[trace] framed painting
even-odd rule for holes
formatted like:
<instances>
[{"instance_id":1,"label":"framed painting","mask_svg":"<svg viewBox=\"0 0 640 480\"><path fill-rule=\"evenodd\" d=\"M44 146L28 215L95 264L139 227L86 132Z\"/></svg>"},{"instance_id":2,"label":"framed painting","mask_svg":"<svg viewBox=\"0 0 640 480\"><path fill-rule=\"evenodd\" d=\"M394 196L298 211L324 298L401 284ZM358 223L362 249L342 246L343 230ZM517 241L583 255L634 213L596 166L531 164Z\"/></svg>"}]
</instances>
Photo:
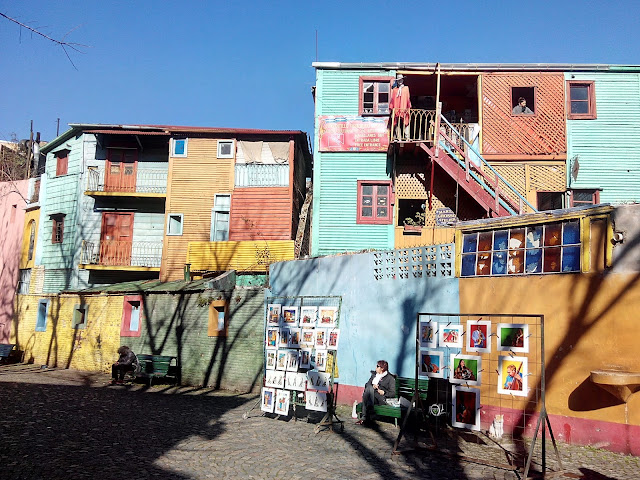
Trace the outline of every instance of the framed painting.
<instances>
[{"instance_id":1,"label":"framed painting","mask_svg":"<svg viewBox=\"0 0 640 480\"><path fill-rule=\"evenodd\" d=\"M467 321L466 346L466 350L469 352L486 353L491 353L491 321L473 320Z\"/></svg>"},{"instance_id":2,"label":"framed painting","mask_svg":"<svg viewBox=\"0 0 640 480\"><path fill-rule=\"evenodd\" d=\"M285 388L289 390L304 391L306 390L307 382L307 373L298 373L288 372L286 375Z\"/></svg>"},{"instance_id":3,"label":"framed painting","mask_svg":"<svg viewBox=\"0 0 640 480\"><path fill-rule=\"evenodd\" d=\"M299 367L305 369L309 369L311 365L311 359L312 351L313 350L304 348L300 350L300 360Z\"/></svg>"},{"instance_id":4,"label":"framed painting","mask_svg":"<svg viewBox=\"0 0 640 480\"><path fill-rule=\"evenodd\" d=\"M306 391L306 404L305 406L307 410L311 410L325 412L327 411L327 394L324 392L310 391Z\"/></svg>"},{"instance_id":5,"label":"framed painting","mask_svg":"<svg viewBox=\"0 0 640 480\"><path fill-rule=\"evenodd\" d=\"M289 414L289 405L291 394L290 390L276 390L275 395L275 400L274 413L281 415L285 415L285 416Z\"/></svg>"},{"instance_id":6,"label":"framed painting","mask_svg":"<svg viewBox=\"0 0 640 480\"><path fill-rule=\"evenodd\" d=\"M452 426L462 428L479 431L480 429L480 391L476 389L452 385Z\"/></svg>"},{"instance_id":7,"label":"framed painting","mask_svg":"<svg viewBox=\"0 0 640 480\"><path fill-rule=\"evenodd\" d=\"M325 328L333 328L337 326L337 315L338 307L331 307L326 306L322 307L319 307L319 315L318 326Z\"/></svg>"},{"instance_id":8,"label":"framed painting","mask_svg":"<svg viewBox=\"0 0 640 480\"><path fill-rule=\"evenodd\" d=\"M312 390L327 392L330 390L330 373L317 372L312 370L307 373L307 389Z\"/></svg>"},{"instance_id":9,"label":"framed painting","mask_svg":"<svg viewBox=\"0 0 640 480\"><path fill-rule=\"evenodd\" d=\"M276 370L283 371L285 371L287 366L287 361L288 359L287 354L288 350L284 350L281 349L277 350L276 361Z\"/></svg>"},{"instance_id":10,"label":"framed painting","mask_svg":"<svg viewBox=\"0 0 640 480\"><path fill-rule=\"evenodd\" d=\"M268 304L267 313L267 325L271 326L275 326L279 325L280 321L281 309L281 304Z\"/></svg>"},{"instance_id":11,"label":"framed painting","mask_svg":"<svg viewBox=\"0 0 640 480\"><path fill-rule=\"evenodd\" d=\"M277 357L277 351L273 350L268 350L266 353L265 363L266 369L271 370L275 370Z\"/></svg>"},{"instance_id":12,"label":"framed painting","mask_svg":"<svg viewBox=\"0 0 640 480\"><path fill-rule=\"evenodd\" d=\"M440 347L462 348L463 344L463 326L458 324L456 325L448 325L446 326L441 324L439 328L439 334L438 341Z\"/></svg>"},{"instance_id":13,"label":"framed painting","mask_svg":"<svg viewBox=\"0 0 640 480\"><path fill-rule=\"evenodd\" d=\"M301 327L313 327L317 324L318 307L312 307L301 307L300 312L300 321L299 323Z\"/></svg>"},{"instance_id":14,"label":"framed painting","mask_svg":"<svg viewBox=\"0 0 640 480\"><path fill-rule=\"evenodd\" d=\"M477 386L481 384L481 373L482 369L481 364L481 356L465 355L459 355L451 354L450 357L449 382L456 384L461 384Z\"/></svg>"},{"instance_id":15,"label":"framed painting","mask_svg":"<svg viewBox=\"0 0 640 480\"><path fill-rule=\"evenodd\" d=\"M301 332L300 345L303 347L313 347L315 343L315 329L308 327L301 328Z\"/></svg>"},{"instance_id":16,"label":"framed painting","mask_svg":"<svg viewBox=\"0 0 640 480\"><path fill-rule=\"evenodd\" d=\"M291 328L290 330L289 328L289 333L288 346L291 348L300 348L300 341L301 329L299 328Z\"/></svg>"},{"instance_id":17,"label":"framed painting","mask_svg":"<svg viewBox=\"0 0 640 480\"><path fill-rule=\"evenodd\" d=\"M279 345L278 343L279 337L279 327L267 327L266 334L266 349L277 349Z\"/></svg>"},{"instance_id":18,"label":"framed painting","mask_svg":"<svg viewBox=\"0 0 640 480\"><path fill-rule=\"evenodd\" d=\"M337 350L338 348L340 330L338 329L332 329L328 331L327 340L327 348L331 350Z\"/></svg>"},{"instance_id":19,"label":"framed painting","mask_svg":"<svg viewBox=\"0 0 640 480\"><path fill-rule=\"evenodd\" d=\"M498 357L498 393L502 394L526 397L528 394L528 359L524 357L506 355Z\"/></svg>"},{"instance_id":20,"label":"framed painting","mask_svg":"<svg viewBox=\"0 0 640 480\"><path fill-rule=\"evenodd\" d=\"M419 375L423 377L440 378L444 378L444 373L443 354L444 353L432 350L420 350L420 364Z\"/></svg>"},{"instance_id":21,"label":"framed painting","mask_svg":"<svg viewBox=\"0 0 640 480\"><path fill-rule=\"evenodd\" d=\"M286 371L291 372L297 372L299 365L299 350L288 350L287 353L286 367Z\"/></svg>"},{"instance_id":22,"label":"framed painting","mask_svg":"<svg viewBox=\"0 0 640 480\"><path fill-rule=\"evenodd\" d=\"M438 323L430 320L420 320L419 325L419 332L420 348L436 348L438 338L437 334L438 330Z\"/></svg>"},{"instance_id":23,"label":"framed painting","mask_svg":"<svg viewBox=\"0 0 640 480\"><path fill-rule=\"evenodd\" d=\"M315 368L319 371L324 371L326 370L327 362L327 355L328 353L326 349L320 349L316 348L315 353Z\"/></svg>"},{"instance_id":24,"label":"framed painting","mask_svg":"<svg viewBox=\"0 0 640 480\"><path fill-rule=\"evenodd\" d=\"M497 326L497 351L510 351L514 353L529 353L529 329L527 324L517 324L499 323Z\"/></svg>"},{"instance_id":25,"label":"framed painting","mask_svg":"<svg viewBox=\"0 0 640 480\"><path fill-rule=\"evenodd\" d=\"M273 413L275 404L275 395L276 397L275 389L271 388L262 388L261 397L261 410L269 413Z\"/></svg>"},{"instance_id":26,"label":"framed painting","mask_svg":"<svg viewBox=\"0 0 640 480\"><path fill-rule=\"evenodd\" d=\"M298 307L292 306L284 306L282 309L282 323L285 325L290 327L297 326L298 322Z\"/></svg>"},{"instance_id":27,"label":"framed painting","mask_svg":"<svg viewBox=\"0 0 640 480\"><path fill-rule=\"evenodd\" d=\"M279 329L278 338L278 348L288 348L289 344L289 336L290 330L287 328L281 328Z\"/></svg>"},{"instance_id":28,"label":"framed painting","mask_svg":"<svg viewBox=\"0 0 640 480\"><path fill-rule=\"evenodd\" d=\"M265 375L265 386L267 387L280 388L284 388L286 375L284 372L276 371L267 371Z\"/></svg>"},{"instance_id":29,"label":"framed painting","mask_svg":"<svg viewBox=\"0 0 640 480\"><path fill-rule=\"evenodd\" d=\"M315 337L314 346L317 350L319 348L324 350L327 346L327 333L326 329L318 328L316 329L315 330Z\"/></svg>"}]
</instances>

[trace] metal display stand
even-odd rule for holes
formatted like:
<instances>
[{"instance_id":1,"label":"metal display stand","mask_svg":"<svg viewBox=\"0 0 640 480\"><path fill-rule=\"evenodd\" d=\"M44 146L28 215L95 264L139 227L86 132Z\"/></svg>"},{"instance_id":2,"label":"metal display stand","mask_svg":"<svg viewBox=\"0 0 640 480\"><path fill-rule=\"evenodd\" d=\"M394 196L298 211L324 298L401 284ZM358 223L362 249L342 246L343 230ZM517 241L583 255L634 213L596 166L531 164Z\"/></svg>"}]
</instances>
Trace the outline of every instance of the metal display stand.
<instances>
[{"instance_id":1,"label":"metal display stand","mask_svg":"<svg viewBox=\"0 0 640 480\"><path fill-rule=\"evenodd\" d=\"M547 472L545 438L548 430L555 452L558 465L562 471L562 464L545 405L544 315L417 313L416 320L415 388L411 402L394 445L393 454L399 454L398 447L407 430L408 420L412 413L421 417L422 423L432 442L430 446L419 448L417 438L419 430L414 431L414 449L425 448L473 462L510 470L520 477L527 479L533 463L540 465L543 476ZM467 433L475 433L478 445L494 444L499 446L506 457L507 463L493 462L490 455L460 455L454 428L450 424L457 421L453 417L456 407L452 401L453 393L452 386L469 391L478 396L482 405L475 412L476 417L472 430L466 430L465 441L472 437ZM532 417L537 416L536 426L524 459L524 451L513 452L488 435L488 430L482 430L482 424L492 423L489 418L480 417L480 409L486 409L494 413L521 411L512 417L519 419L512 426L523 433ZM421 325L427 325L432 321L437 335L459 325L463 341L461 349L446 343L442 346L439 338L436 346L425 346L421 342ZM522 358L521 367L526 364L526 391L523 383L522 391L516 396L506 389L505 377L500 374L499 367L505 368L505 364L516 363L518 358ZM472 356L480 360L474 382L456 381L457 385L448 382L454 375L450 373L453 366L450 361L458 357ZM426 392L419 392L418 379L437 376L427 374L421 370L422 353L440 355L442 378L429 378L428 403L434 403L429 407L422 399ZM467 326L481 323L490 324L491 334L486 341L490 343L490 349L473 350ZM498 325L502 326L502 333L523 330L515 343L526 334L521 346L507 347L508 341L502 340ZM541 454L536 458L535 446L541 433ZM445 435L438 437L438 432L446 430Z\"/></svg>"},{"instance_id":2,"label":"metal display stand","mask_svg":"<svg viewBox=\"0 0 640 480\"><path fill-rule=\"evenodd\" d=\"M334 328L339 328L341 311L342 297L338 296L275 296L267 298L266 305L273 304L298 308L298 324L300 320L301 307L332 307L337 308ZM329 391L325 392L327 401L327 410L322 419L315 427L316 434L325 429L332 431L337 427L341 433L344 429L344 422L337 417L335 406L335 396L334 381L337 370L337 350L329 350L327 354L327 368L323 373L329 373ZM317 391L307 385L304 391L291 390L290 402L291 416L295 422L298 418L297 413L298 407L306 407L306 396L308 391ZM268 322L265 321L264 335L265 341L263 351L265 362L263 381L267 374L266 361L267 350L266 341ZM316 349L314 345L312 357L314 361L314 368L298 368L297 373L304 373L315 369L315 355ZM243 418L249 418L249 413L261 404L261 398L248 411L243 414ZM263 417L267 412L261 412ZM280 327L284 326L280 321ZM282 414L275 417L280 418Z\"/></svg>"}]
</instances>

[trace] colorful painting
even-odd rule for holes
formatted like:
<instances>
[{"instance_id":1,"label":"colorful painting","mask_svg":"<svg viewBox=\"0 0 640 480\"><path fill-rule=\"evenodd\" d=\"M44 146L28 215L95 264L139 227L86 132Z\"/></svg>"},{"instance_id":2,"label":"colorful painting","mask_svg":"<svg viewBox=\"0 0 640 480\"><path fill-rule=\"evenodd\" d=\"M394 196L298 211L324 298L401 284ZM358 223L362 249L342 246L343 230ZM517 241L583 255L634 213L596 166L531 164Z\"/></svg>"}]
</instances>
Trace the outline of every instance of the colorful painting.
<instances>
[{"instance_id":1,"label":"colorful painting","mask_svg":"<svg viewBox=\"0 0 640 480\"><path fill-rule=\"evenodd\" d=\"M266 335L266 349L278 349L279 331L279 327L268 327Z\"/></svg>"},{"instance_id":2,"label":"colorful painting","mask_svg":"<svg viewBox=\"0 0 640 480\"><path fill-rule=\"evenodd\" d=\"M423 377L440 378L444 378L444 373L443 354L444 353L432 350L420 350L420 366L419 375Z\"/></svg>"},{"instance_id":3,"label":"colorful painting","mask_svg":"<svg viewBox=\"0 0 640 480\"><path fill-rule=\"evenodd\" d=\"M289 334L290 332L288 328L282 328L279 330L278 337L278 347L281 348L287 348L289 345Z\"/></svg>"},{"instance_id":4,"label":"colorful painting","mask_svg":"<svg viewBox=\"0 0 640 480\"><path fill-rule=\"evenodd\" d=\"M300 362L299 367L302 368L306 369L310 368L311 362L311 358L312 350L310 349L301 349L300 352Z\"/></svg>"},{"instance_id":5,"label":"colorful painting","mask_svg":"<svg viewBox=\"0 0 640 480\"><path fill-rule=\"evenodd\" d=\"M315 344L315 329L306 327L301 329L300 345L304 347L313 347Z\"/></svg>"},{"instance_id":6,"label":"colorful painting","mask_svg":"<svg viewBox=\"0 0 640 480\"><path fill-rule=\"evenodd\" d=\"M461 428L465 428L478 431L480 430L480 391L476 389L458 386L453 385L452 388L452 426Z\"/></svg>"},{"instance_id":7,"label":"colorful painting","mask_svg":"<svg viewBox=\"0 0 640 480\"><path fill-rule=\"evenodd\" d=\"M293 328L289 330L288 346L292 348L299 348L300 346L301 334L301 330L298 328Z\"/></svg>"},{"instance_id":8,"label":"colorful painting","mask_svg":"<svg viewBox=\"0 0 640 480\"><path fill-rule=\"evenodd\" d=\"M474 320L470 320L467 322L466 345L466 349L468 352L491 353L491 321Z\"/></svg>"},{"instance_id":9,"label":"colorful painting","mask_svg":"<svg viewBox=\"0 0 640 480\"><path fill-rule=\"evenodd\" d=\"M305 407L308 410L327 412L327 393L323 392L311 391L306 391L306 403Z\"/></svg>"},{"instance_id":10,"label":"colorful painting","mask_svg":"<svg viewBox=\"0 0 640 480\"><path fill-rule=\"evenodd\" d=\"M273 413L274 409L275 401L275 389L271 388L262 388L261 395L261 410L269 413Z\"/></svg>"},{"instance_id":11,"label":"colorful painting","mask_svg":"<svg viewBox=\"0 0 640 480\"><path fill-rule=\"evenodd\" d=\"M463 329L462 325L446 325L440 324L439 331L439 339L438 339L440 347L462 348L463 344Z\"/></svg>"},{"instance_id":12,"label":"colorful painting","mask_svg":"<svg viewBox=\"0 0 640 480\"><path fill-rule=\"evenodd\" d=\"M274 413L281 415L289 415L289 404L291 393L287 390L276 390L275 396L275 400Z\"/></svg>"},{"instance_id":13,"label":"colorful painting","mask_svg":"<svg viewBox=\"0 0 640 480\"><path fill-rule=\"evenodd\" d=\"M277 360L277 352L274 350L270 350L266 352L266 358L265 363L266 369L273 370L275 369Z\"/></svg>"},{"instance_id":14,"label":"colorful painting","mask_svg":"<svg viewBox=\"0 0 640 480\"><path fill-rule=\"evenodd\" d=\"M327 344L327 348L331 350L337 350L338 348L340 330L338 329L333 329L328 331Z\"/></svg>"},{"instance_id":15,"label":"colorful painting","mask_svg":"<svg viewBox=\"0 0 640 480\"><path fill-rule=\"evenodd\" d=\"M279 325L280 321L281 309L281 304L268 304L267 315L267 325Z\"/></svg>"},{"instance_id":16,"label":"colorful painting","mask_svg":"<svg viewBox=\"0 0 640 480\"><path fill-rule=\"evenodd\" d=\"M302 307L300 315L300 326L304 327L306 326L310 326L312 327L316 325L317 320L318 308L316 307Z\"/></svg>"},{"instance_id":17,"label":"colorful painting","mask_svg":"<svg viewBox=\"0 0 640 480\"><path fill-rule=\"evenodd\" d=\"M316 348L315 355L315 368L319 371L325 371L327 363L327 350L319 349Z\"/></svg>"},{"instance_id":18,"label":"colorful painting","mask_svg":"<svg viewBox=\"0 0 640 480\"><path fill-rule=\"evenodd\" d=\"M505 355L498 358L498 393L502 394L518 396L528 396L528 359L524 357Z\"/></svg>"},{"instance_id":19,"label":"colorful painting","mask_svg":"<svg viewBox=\"0 0 640 480\"><path fill-rule=\"evenodd\" d=\"M283 325L292 326L297 326L298 320L298 307L292 306L285 306L282 310Z\"/></svg>"},{"instance_id":20,"label":"colorful painting","mask_svg":"<svg viewBox=\"0 0 640 480\"><path fill-rule=\"evenodd\" d=\"M449 379L451 383L470 385L481 385L481 356L465 355L459 355L451 354L450 359Z\"/></svg>"},{"instance_id":21,"label":"colorful painting","mask_svg":"<svg viewBox=\"0 0 640 480\"><path fill-rule=\"evenodd\" d=\"M422 319L419 323L419 332L420 348L437 348L437 339L438 323L433 321L424 321Z\"/></svg>"},{"instance_id":22,"label":"colorful painting","mask_svg":"<svg viewBox=\"0 0 640 480\"><path fill-rule=\"evenodd\" d=\"M315 338L314 345L316 349L319 348L323 349L327 347L327 333L325 329L315 329Z\"/></svg>"},{"instance_id":23,"label":"colorful painting","mask_svg":"<svg viewBox=\"0 0 640 480\"><path fill-rule=\"evenodd\" d=\"M287 354L288 350L279 350L281 349L277 350L276 361L276 370L285 371L287 366L287 358L288 360Z\"/></svg>"},{"instance_id":24,"label":"colorful painting","mask_svg":"<svg viewBox=\"0 0 640 480\"><path fill-rule=\"evenodd\" d=\"M318 326L322 327L331 328L336 327L337 323L337 313L338 307L319 307L320 317L318 321Z\"/></svg>"},{"instance_id":25,"label":"colorful painting","mask_svg":"<svg viewBox=\"0 0 640 480\"><path fill-rule=\"evenodd\" d=\"M299 350L288 350L287 353L286 367L286 371L290 371L297 372L299 365Z\"/></svg>"},{"instance_id":26,"label":"colorful painting","mask_svg":"<svg viewBox=\"0 0 640 480\"><path fill-rule=\"evenodd\" d=\"M529 329L527 324L514 324L500 323L497 327L497 351L508 351L516 353L529 353Z\"/></svg>"}]
</instances>

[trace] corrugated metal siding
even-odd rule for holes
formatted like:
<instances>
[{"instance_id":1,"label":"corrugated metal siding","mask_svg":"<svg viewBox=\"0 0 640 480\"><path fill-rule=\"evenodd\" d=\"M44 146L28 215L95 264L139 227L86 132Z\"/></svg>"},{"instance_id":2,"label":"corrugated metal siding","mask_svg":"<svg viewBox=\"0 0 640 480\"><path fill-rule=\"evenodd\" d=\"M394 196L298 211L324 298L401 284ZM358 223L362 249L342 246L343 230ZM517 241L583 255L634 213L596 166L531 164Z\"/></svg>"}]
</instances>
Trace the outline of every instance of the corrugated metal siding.
<instances>
[{"instance_id":1,"label":"corrugated metal siding","mask_svg":"<svg viewBox=\"0 0 640 480\"><path fill-rule=\"evenodd\" d=\"M132 242L162 242L164 234L164 213L135 212L134 216Z\"/></svg>"},{"instance_id":2,"label":"corrugated metal siding","mask_svg":"<svg viewBox=\"0 0 640 480\"><path fill-rule=\"evenodd\" d=\"M231 198L229 241L251 240L292 240L292 203L288 187L250 187L248 188L236 188Z\"/></svg>"},{"instance_id":3,"label":"corrugated metal siding","mask_svg":"<svg viewBox=\"0 0 640 480\"><path fill-rule=\"evenodd\" d=\"M366 249L391 249L394 245L394 225L356 225L357 209L357 180L388 180L390 176L386 173L387 157L386 153L316 153L313 205L312 230L312 255L320 255L348 251L356 251Z\"/></svg>"},{"instance_id":4,"label":"corrugated metal siding","mask_svg":"<svg viewBox=\"0 0 640 480\"><path fill-rule=\"evenodd\" d=\"M637 167L640 163L640 75L636 73L566 73L565 80L595 80L597 120L567 120L568 146L568 159L578 156L579 172L576 180L569 179L570 188L602 188L600 199L602 203L617 203L629 201L640 201L640 171Z\"/></svg>"},{"instance_id":5,"label":"corrugated metal siding","mask_svg":"<svg viewBox=\"0 0 640 480\"><path fill-rule=\"evenodd\" d=\"M260 272L267 271L268 264L279 261L290 260L294 258L294 240L280 241L206 242L190 242L188 246L187 262L191 264L191 271L221 271L233 269L241 271L247 271Z\"/></svg>"},{"instance_id":6,"label":"corrugated metal siding","mask_svg":"<svg viewBox=\"0 0 640 480\"><path fill-rule=\"evenodd\" d=\"M233 189L233 173L234 159L217 159L217 139L189 138L187 158L170 158L168 194L166 204L166 213L183 213L183 236L166 236L164 241L162 269L160 278L164 281L183 278L183 269L186 262L188 246L190 242L208 241L210 237L211 210L213 206L215 193L231 193Z\"/></svg>"}]
</instances>

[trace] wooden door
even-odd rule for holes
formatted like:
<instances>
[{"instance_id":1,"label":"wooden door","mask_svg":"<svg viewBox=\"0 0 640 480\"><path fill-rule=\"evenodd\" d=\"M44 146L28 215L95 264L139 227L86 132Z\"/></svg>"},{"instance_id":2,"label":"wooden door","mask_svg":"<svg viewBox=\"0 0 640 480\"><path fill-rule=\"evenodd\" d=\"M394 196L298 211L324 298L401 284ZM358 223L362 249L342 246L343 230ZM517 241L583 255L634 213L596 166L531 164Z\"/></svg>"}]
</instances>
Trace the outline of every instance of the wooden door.
<instances>
[{"instance_id":1,"label":"wooden door","mask_svg":"<svg viewBox=\"0 0 640 480\"><path fill-rule=\"evenodd\" d=\"M105 191L114 192L135 192L136 186L137 162L137 151L130 149L118 149L110 148L108 151L108 158L106 163L105 176Z\"/></svg>"},{"instance_id":2,"label":"wooden door","mask_svg":"<svg viewBox=\"0 0 640 480\"><path fill-rule=\"evenodd\" d=\"M105 265L129 266L131 262L132 239L133 227L133 213L103 213L100 255L100 264Z\"/></svg>"}]
</instances>

